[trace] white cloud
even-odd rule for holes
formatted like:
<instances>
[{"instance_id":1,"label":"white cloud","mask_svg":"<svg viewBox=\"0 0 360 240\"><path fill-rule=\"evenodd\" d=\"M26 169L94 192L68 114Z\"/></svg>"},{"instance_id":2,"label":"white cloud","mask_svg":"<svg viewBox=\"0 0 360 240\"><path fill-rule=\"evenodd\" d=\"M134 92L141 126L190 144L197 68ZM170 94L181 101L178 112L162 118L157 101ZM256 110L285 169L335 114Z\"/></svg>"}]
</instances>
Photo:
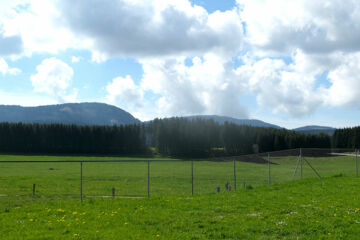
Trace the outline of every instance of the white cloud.
<instances>
[{"instance_id":1,"label":"white cloud","mask_svg":"<svg viewBox=\"0 0 360 240\"><path fill-rule=\"evenodd\" d=\"M255 95L259 105L268 107L276 112L283 112L296 117L311 114L322 106L359 106L356 90L360 85L359 75L360 29L360 2L355 0L317 0L237 0L239 6L232 11L208 13L204 8L191 4L189 0L104 0L77 1L63 0L44 1L40 0L18 0L19 5L5 1L0 2L0 56L25 55L29 56L35 52L56 54L66 49L89 50L92 54L92 61L101 62L111 57L135 58L142 66L144 74L140 83L136 85L130 76L115 78L107 87L107 101L137 112L147 111L149 107L147 92L157 101L148 114L159 116L198 114L219 114L241 117L249 116L247 110L238 100L247 87ZM71 91L72 70L65 62L53 58L44 61L31 78L35 91L53 95L60 101L76 99L76 92ZM0 62L0 73L13 74L18 72L15 67L11 69L3 58ZM234 56L244 60L244 65L234 70ZM319 80L319 76L328 72L328 80ZM248 51L245 56L239 56L239 50ZM73 56L70 61L77 62L81 59ZM192 59L192 64L185 64L185 59Z\"/></svg>"},{"instance_id":2,"label":"white cloud","mask_svg":"<svg viewBox=\"0 0 360 240\"><path fill-rule=\"evenodd\" d=\"M62 18L54 3L58 0L51 1L33 0L18 0L17 4L8 9L7 13L0 21L0 25L2 25L5 36L15 36L22 41L23 52L17 52L18 55L22 55L31 56L34 52L41 53L46 53L57 54L59 51L74 48L82 49L87 47L89 43L83 39L74 35L71 31L61 25Z\"/></svg>"},{"instance_id":3,"label":"white cloud","mask_svg":"<svg viewBox=\"0 0 360 240\"><path fill-rule=\"evenodd\" d=\"M58 2L63 17L71 30L79 36L89 39L93 44L91 50L98 56L116 56L147 57L205 53L209 51L217 51L222 54L235 54L240 48L242 36L242 24L236 11L218 12L209 15L204 8L192 5L188 0L176 0L166 1L162 0L150 1L111 0L101 1L96 0L84 1L74 1L66 0Z\"/></svg>"},{"instance_id":4,"label":"white cloud","mask_svg":"<svg viewBox=\"0 0 360 240\"><path fill-rule=\"evenodd\" d=\"M143 91L137 86L128 74L125 78L121 77L114 78L111 83L107 85L106 89L107 93L106 100L109 103L114 104L128 111L137 111L138 109L143 107Z\"/></svg>"},{"instance_id":5,"label":"white cloud","mask_svg":"<svg viewBox=\"0 0 360 240\"><path fill-rule=\"evenodd\" d=\"M7 63L3 58L0 58L0 73L2 73L4 75L8 74L13 75L17 75L17 74L21 73L21 70L17 68L10 68Z\"/></svg>"},{"instance_id":6,"label":"white cloud","mask_svg":"<svg viewBox=\"0 0 360 240\"><path fill-rule=\"evenodd\" d=\"M191 66L185 65L185 58L156 60L141 60L143 66L144 74L141 85L144 90L151 91L161 96L157 103L157 109L159 109L158 116L165 116L197 114L216 114L244 118L248 116L247 109L240 102L239 98L244 90L244 81L234 73L232 61L225 60L213 54L206 54L203 58L197 57L193 57Z\"/></svg>"},{"instance_id":7,"label":"white cloud","mask_svg":"<svg viewBox=\"0 0 360 240\"><path fill-rule=\"evenodd\" d=\"M78 63L82 58L78 56L72 56L71 59L72 63Z\"/></svg>"},{"instance_id":8,"label":"white cloud","mask_svg":"<svg viewBox=\"0 0 360 240\"><path fill-rule=\"evenodd\" d=\"M73 73L73 69L64 62L58 59L54 58L50 58L43 60L41 64L36 67L38 73L31 75L30 79L34 88L35 92L45 93L50 95L56 98L58 102L75 101L77 95L76 91L70 92L70 88L72 81Z\"/></svg>"},{"instance_id":9,"label":"white cloud","mask_svg":"<svg viewBox=\"0 0 360 240\"><path fill-rule=\"evenodd\" d=\"M360 51L360 2L356 0L334 0L330 1L326 0L298 0L294 1L282 0L239 0L237 1L242 7L241 16L246 23L247 41L253 46L265 51L278 52L287 54L297 48L299 48L308 53L328 53L336 51Z\"/></svg>"},{"instance_id":10,"label":"white cloud","mask_svg":"<svg viewBox=\"0 0 360 240\"><path fill-rule=\"evenodd\" d=\"M311 114L319 107L323 104L323 99L321 94L318 94L319 88L315 88L316 79L316 75L321 73L321 69L315 69L305 61L306 57L302 52L298 51L293 57L295 63L288 65L283 60L266 58L259 60L247 61L245 65L240 67L236 70L237 74L248 80L248 87L256 97L259 105L267 107L271 109L275 112L284 112L292 116L297 117Z\"/></svg>"},{"instance_id":11,"label":"white cloud","mask_svg":"<svg viewBox=\"0 0 360 240\"><path fill-rule=\"evenodd\" d=\"M324 95L326 98L326 103L333 106L350 106L355 108L360 109L360 91L359 93L360 85L360 52L355 54L350 54L339 56L341 63L339 66L333 69L328 73L328 77L331 82L331 87L328 89L324 89Z\"/></svg>"},{"instance_id":12,"label":"white cloud","mask_svg":"<svg viewBox=\"0 0 360 240\"><path fill-rule=\"evenodd\" d=\"M295 117L310 114L322 106L352 106L358 108L359 103L356 90L360 88L359 67L360 37L360 2L353 0L342 1L338 0L329 1L325 0L314 1L306 0L289 1L285 0L238 0L241 18L246 22L246 34L245 39L250 49L250 61L236 71L240 74L248 75L250 89L256 95L258 103L276 111L285 112ZM320 79L319 76L328 73L327 79Z\"/></svg>"}]
</instances>

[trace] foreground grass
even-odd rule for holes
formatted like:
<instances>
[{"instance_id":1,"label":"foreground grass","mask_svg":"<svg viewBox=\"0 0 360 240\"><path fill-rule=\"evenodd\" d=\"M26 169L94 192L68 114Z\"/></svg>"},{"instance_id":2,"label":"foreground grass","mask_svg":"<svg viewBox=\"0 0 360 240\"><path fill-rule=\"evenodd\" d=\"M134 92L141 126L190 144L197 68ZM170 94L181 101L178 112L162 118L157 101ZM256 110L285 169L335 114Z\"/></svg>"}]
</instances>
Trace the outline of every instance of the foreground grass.
<instances>
[{"instance_id":1,"label":"foreground grass","mask_svg":"<svg viewBox=\"0 0 360 240\"><path fill-rule=\"evenodd\" d=\"M0 199L0 233L1 239L357 239L360 235L360 200L358 192L360 188L360 179L351 177L332 177L319 180L309 179L286 183L256 187L252 189L216 194L199 195L192 197L185 196L155 197L140 199L102 199L96 198L86 199L82 205L78 200L66 199L61 200L42 198L35 199L31 198L23 199L14 198L7 202Z\"/></svg>"}]
</instances>

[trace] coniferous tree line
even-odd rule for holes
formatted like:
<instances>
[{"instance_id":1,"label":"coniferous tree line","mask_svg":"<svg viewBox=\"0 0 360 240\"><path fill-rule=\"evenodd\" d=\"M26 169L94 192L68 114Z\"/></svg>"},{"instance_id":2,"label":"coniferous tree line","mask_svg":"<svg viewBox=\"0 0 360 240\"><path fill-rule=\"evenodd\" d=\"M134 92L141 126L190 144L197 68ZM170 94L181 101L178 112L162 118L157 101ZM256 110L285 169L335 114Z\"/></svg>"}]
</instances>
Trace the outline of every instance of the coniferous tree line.
<instances>
[{"instance_id":1,"label":"coniferous tree line","mask_svg":"<svg viewBox=\"0 0 360 240\"><path fill-rule=\"evenodd\" d=\"M11 123L0 123L0 152L11 153L45 153L68 154L142 154L146 152L145 139L143 133L142 126L138 125L114 126L84 126L74 125L52 124L33 124Z\"/></svg>"},{"instance_id":2,"label":"coniferous tree line","mask_svg":"<svg viewBox=\"0 0 360 240\"><path fill-rule=\"evenodd\" d=\"M337 129L334 133L332 140L333 147L336 148L346 148L359 149L360 147L360 126L356 127L340 129Z\"/></svg>"},{"instance_id":3,"label":"coniferous tree line","mask_svg":"<svg viewBox=\"0 0 360 240\"><path fill-rule=\"evenodd\" d=\"M309 135L283 129L279 129L256 127L226 123L222 125L212 120L200 119L169 118L165 119L156 119L144 125L106 126L87 126L56 124L33 124L11 123L0 123L0 153L35 153L74 154L147 154L149 147L154 147L159 154L186 157L205 157L247 154L297 148L331 148L331 137L325 134Z\"/></svg>"},{"instance_id":4,"label":"coniferous tree line","mask_svg":"<svg viewBox=\"0 0 360 240\"><path fill-rule=\"evenodd\" d=\"M194 157L206 157L219 155L237 155L297 148L331 148L331 140L330 136L323 134L304 134L284 129L280 129L257 127L227 123L220 125L212 120L177 118L169 118L167 119L156 119L148 124L146 128L147 135L150 139L150 145L156 148L161 154Z\"/></svg>"}]
</instances>

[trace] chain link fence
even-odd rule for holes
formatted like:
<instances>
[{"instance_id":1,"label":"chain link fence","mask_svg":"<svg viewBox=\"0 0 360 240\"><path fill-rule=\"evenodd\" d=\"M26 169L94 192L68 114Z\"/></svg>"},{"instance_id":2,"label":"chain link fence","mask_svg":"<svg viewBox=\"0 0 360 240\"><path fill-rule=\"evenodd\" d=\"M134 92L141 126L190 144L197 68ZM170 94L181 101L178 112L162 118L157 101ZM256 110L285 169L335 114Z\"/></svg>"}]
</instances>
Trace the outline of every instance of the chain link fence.
<instances>
[{"instance_id":1,"label":"chain link fence","mask_svg":"<svg viewBox=\"0 0 360 240\"><path fill-rule=\"evenodd\" d=\"M130 198L169 195L182 195L205 194L236 190L240 188L250 189L256 186L268 184L276 184L289 181L307 178L319 178L337 176L358 176L358 151L353 149L293 149L281 151L220 158L183 160L155 160L151 159L137 160L122 160L54 161L49 160L39 161L0 161L0 202L17 198L72 198L77 197L82 200L92 198Z\"/></svg>"}]
</instances>

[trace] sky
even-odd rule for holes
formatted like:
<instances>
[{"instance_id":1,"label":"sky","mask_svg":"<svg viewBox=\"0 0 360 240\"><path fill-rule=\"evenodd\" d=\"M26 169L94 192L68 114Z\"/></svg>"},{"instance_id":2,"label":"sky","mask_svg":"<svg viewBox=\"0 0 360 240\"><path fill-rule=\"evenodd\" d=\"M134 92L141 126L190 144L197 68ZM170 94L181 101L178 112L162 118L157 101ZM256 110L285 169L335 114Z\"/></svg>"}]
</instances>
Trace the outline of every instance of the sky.
<instances>
[{"instance_id":1,"label":"sky","mask_svg":"<svg viewBox=\"0 0 360 240\"><path fill-rule=\"evenodd\" d=\"M30 106L57 104L72 102L102 102L122 108L141 120L150 120L157 117L163 117L213 114L245 119L258 119L287 128L293 128L308 125L318 125L340 127L360 126L360 1L354 0L129 0L0 0L0 104Z\"/></svg>"}]
</instances>

